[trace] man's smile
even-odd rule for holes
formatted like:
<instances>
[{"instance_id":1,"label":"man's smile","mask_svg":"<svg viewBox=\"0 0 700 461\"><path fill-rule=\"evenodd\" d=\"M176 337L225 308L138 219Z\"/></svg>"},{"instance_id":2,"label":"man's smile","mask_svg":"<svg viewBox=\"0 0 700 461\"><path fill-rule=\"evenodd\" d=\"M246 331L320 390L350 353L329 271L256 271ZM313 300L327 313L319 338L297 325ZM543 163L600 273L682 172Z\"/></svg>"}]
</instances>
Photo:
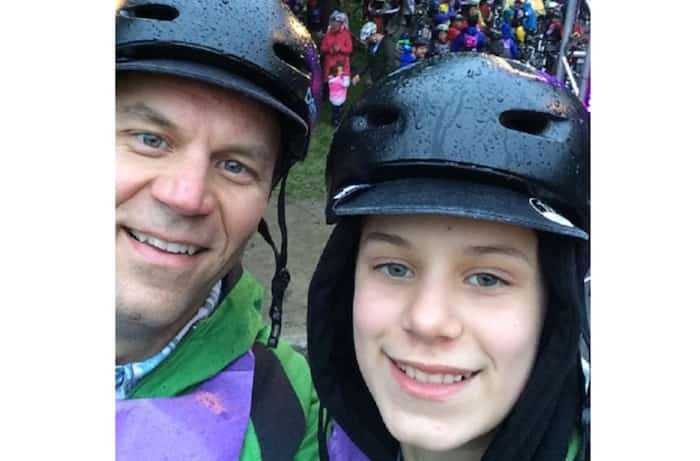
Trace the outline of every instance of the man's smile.
<instances>
[{"instance_id":1,"label":"man's smile","mask_svg":"<svg viewBox=\"0 0 700 461\"><path fill-rule=\"evenodd\" d=\"M146 257L150 262L168 265L174 264L178 265L190 261L206 250L207 248L189 242L175 241L176 239L165 238L134 229L123 227L129 237L135 248L141 255Z\"/></svg>"}]
</instances>

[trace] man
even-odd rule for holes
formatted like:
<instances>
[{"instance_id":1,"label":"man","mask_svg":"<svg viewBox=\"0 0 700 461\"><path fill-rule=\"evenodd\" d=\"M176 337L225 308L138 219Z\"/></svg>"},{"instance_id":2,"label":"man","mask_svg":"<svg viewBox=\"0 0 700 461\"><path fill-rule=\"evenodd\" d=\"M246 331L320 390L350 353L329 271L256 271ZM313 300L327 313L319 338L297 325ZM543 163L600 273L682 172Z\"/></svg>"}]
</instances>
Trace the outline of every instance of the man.
<instances>
[{"instance_id":1,"label":"man","mask_svg":"<svg viewBox=\"0 0 700 461\"><path fill-rule=\"evenodd\" d=\"M477 26L480 30L484 30L486 26L485 21L482 15L481 9L479 4L479 0L459 0L459 10L464 17L468 18L472 16L477 16Z\"/></svg>"},{"instance_id":2,"label":"man","mask_svg":"<svg viewBox=\"0 0 700 461\"><path fill-rule=\"evenodd\" d=\"M465 18L460 14L456 14L452 23L449 28L448 32L448 36L447 38L450 43L467 27L467 23Z\"/></svg>"},{"instance_id":3,"label":"man","mask_svg":"<svg viewBox=\"0 0 700 461\"><path fill-rule=\"evenodd\" d=\"M478 18L475 14L467 18L467 22L468 26L458 35L452 43L451 48L452 51L483 51L486 44L486 38L484 33L479 30L477 26L478 22Z\"/></svg>"},{"instance_id":4,"label":"man","mask_svg":"<svg viewBox=\"0 0 700 461\"><path fill-rule=\"evenodd\" d=\"M305 359L279 338L282 296L289 278L286 268L286 232L282 226L282 252L275 251L277 267L272 284L272 327L264 325L260 313L263 289L241 266L241 254L256 228L271 242L262 216L274 185L280 183L280 220L283 224L284 185L289 168L306 154L310 132L317 117L320 74L317 51L307 31L279 0L258 1L264 15L242 0L221 2L162 0L156 5L144 0L123 3L117 14L116 62L117 78L116 112L116 434L117 460L199 459L288 460L303 461L317 459L318 403Z\"/></svg>"},{"instance_id":5,"label":"man","mask_svg":"<svg viewBox=\"0 0 700 461\"><path fill-rule=\"evenodd\" d=\"M365 75L368 71L371 79L371 83L375 83L400 66L394 52L394 47L384 34L378 32L376 24L372 22L367 22L362 26L360 34L360 41L368 46L367 65L361 71L352 78L352 83L356 85L360 82L361 76Z\"/></svg>"},{"instance_id":6,"label":"man","mask_svg":"<svg viewBox=\"0 0 700 461\"><path fill-rule=\"evenodd\" d=\"M514 11L514 16L518 23L524 27L526 34L535 34L537 31L537 14L529 1L521 0L514 0L513 4L510 8Z\"/></svg>"},{"instance_id":7,"label":"man","mask_svg":"<svg viewBox=\"0 0 700 461\"><path fill-rule=\"evenodd\" d=\"M415 39L413 45L413 51L416 61L421 61L427 58L428 54L430 50L430 41L427 40L421 37Z\"/></svg>"},{"instance_id":8,"label":"man","mask_svg":"<svg viewBox=\"0 0 700 461\"><path fill-rule=\"evenodd\" d=\"M445 24L439 24L436 28L436 36L435 40L433 40L430 53L433 55L441 55L450 52L450 43L448 39L448 26Z\"/></svg>"}]
</instances>

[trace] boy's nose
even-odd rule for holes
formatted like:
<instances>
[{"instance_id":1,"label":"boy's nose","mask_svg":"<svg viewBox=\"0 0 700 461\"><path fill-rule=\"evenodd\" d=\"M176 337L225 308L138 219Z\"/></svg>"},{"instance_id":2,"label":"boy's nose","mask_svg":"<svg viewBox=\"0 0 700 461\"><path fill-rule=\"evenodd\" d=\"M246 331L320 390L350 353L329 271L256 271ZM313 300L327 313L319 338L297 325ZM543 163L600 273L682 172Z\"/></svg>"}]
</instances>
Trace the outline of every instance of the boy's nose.
<instances>
[{"instance_id":1,"label":"boy's nose","mask_svg":"<svg viewBox=\"0 0 700 461\"><path fill-rule=\"evenodd\" d=\"M459 318L455 316L452 306L451 296L448 289L425 283L405 311L403 316L402 323L405 330L428 341L455 339L463 333L463 326Z\"/></svg>"}]
</instances>

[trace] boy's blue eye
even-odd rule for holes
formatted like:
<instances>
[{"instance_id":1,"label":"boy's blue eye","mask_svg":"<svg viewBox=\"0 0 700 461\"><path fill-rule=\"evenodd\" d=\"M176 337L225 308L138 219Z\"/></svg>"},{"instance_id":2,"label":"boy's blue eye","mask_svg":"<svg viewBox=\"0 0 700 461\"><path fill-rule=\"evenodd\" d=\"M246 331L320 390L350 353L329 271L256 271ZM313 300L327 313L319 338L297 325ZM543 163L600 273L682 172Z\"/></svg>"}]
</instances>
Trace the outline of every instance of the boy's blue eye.
<instances>
[{"instance_id":1,"label":"boy's blue eye","mask_svg":"<svg viewBox=\"0 0 700 461\"><path fill-rule=\"evenodd\" d=\"M504 284L503 280L496 276L492 274L488 273L480 273L470 276L467 280L469 284L475 285L479 287L487 288L499 286Z\"/></svg>"},{"instance_id":2,"label":"boy's blue eye","mask_svg":"<svg viewBox=\"0 0 700 461\"><path fill-rule=\"evenodd\" d=\"M413 272L405 266L401 264L395 263L387 263L379 266L379 270L386 275L392 278L407 278L413 276Z\"/></svg>"},{"instance_id":3,"label":"boy's blue eye","mask_svg":"<svg viewBox=\"0 0 700 461\"><path fill-rule=\"evenodd\" d=\"M151 148L158 149L164 147L165 141L160 136L148 133L138 133L136 136L139 141L145 145Z\"/></svg>"}]
</instances>

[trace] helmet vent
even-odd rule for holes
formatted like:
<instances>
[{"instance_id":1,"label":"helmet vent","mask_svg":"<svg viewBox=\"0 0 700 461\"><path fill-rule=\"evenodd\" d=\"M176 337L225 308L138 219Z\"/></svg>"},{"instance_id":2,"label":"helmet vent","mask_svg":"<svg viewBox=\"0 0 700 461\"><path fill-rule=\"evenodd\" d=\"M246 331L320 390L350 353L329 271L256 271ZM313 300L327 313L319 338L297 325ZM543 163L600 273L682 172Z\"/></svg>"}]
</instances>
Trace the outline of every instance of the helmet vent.
<instances>
[{"instance_id":1,"label":"helmet vent","mask_svg":"<svg viewBox=\"0 0 700 461\"><path fill-rule=\"evenodd\" d=\"M520 110L513 110L501 113L499 120L502 125L506 128L534 135L540 135L545 132L549 125L552 117L549 114L541 112Z\"/></svg>"},{"instance_id":2,"label":"helmet vent","mask_svg":"<svg viewBox=\"0 0 700 461\"><path fill-rule=\"evenodd\" d=\"M144 19L164 21L171 21L179 16L179 11L173 6L154 3L145 4L130 6L121 9L118 13L122 16L139 19Z\"/></svg>"},{"instance_id":3,"label":"helmet vent","mask_svg":"<svg viewBox=\"0 0 700 461\"><path fill-rule=\"evenodd\" d=\"M385 106L376 106L365 109L364 113L359 114L355 117L359 123L354 123L353 127L361 127L365 129L375 129L385 127L393 124L399 119L399 112L396 108ZM362 119L361 123L358 119Z\"/></svg>"},{"instance_id":4,"label":"helmet vent","mask_svg":"<svg viewBox=\"0 0 700 461\"><path fill-rule=\"evenodd\" d=\"M273 46L273 51L278 58L303 74L310 75L311 71L304 56L300 54L290 47L282 43L275 43Z\"/></svg>"}]
</instances>

